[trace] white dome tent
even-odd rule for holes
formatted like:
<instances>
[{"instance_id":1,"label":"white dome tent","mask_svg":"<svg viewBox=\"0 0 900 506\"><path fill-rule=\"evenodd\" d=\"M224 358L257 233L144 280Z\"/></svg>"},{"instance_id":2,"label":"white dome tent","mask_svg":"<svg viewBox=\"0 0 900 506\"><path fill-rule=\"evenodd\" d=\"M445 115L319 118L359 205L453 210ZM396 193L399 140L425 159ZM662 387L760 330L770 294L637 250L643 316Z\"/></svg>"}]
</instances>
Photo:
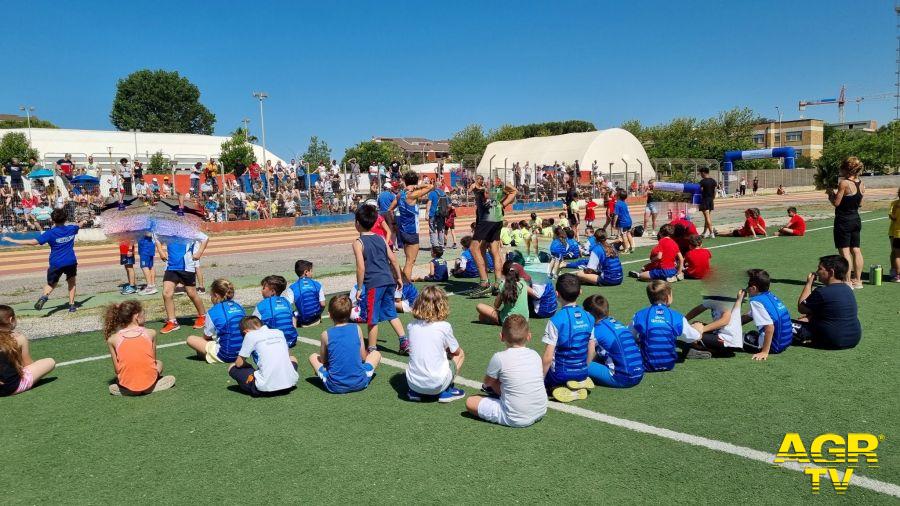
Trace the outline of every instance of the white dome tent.
<instances>
[{"instance_id":1,"label":"white dome tent","mask_svg":"<svg viewBox=\"0 0 900 506\"><path fill-rule=\"evenodd\" d=\"M539 166L551 166L555 162L572 164L577 160L582 171L589 171L594 161L597 161L599 174L605 178L626 183L635 180L645 182L657 176L641 143L628 131L617 128L598 131L539 137L518 140L493 142L488 145L475 173L488 177L492 172L508 182L512 181L512 167L517 161L522 167L529 161L532 168Z\"/></svg>"}]
</instances>

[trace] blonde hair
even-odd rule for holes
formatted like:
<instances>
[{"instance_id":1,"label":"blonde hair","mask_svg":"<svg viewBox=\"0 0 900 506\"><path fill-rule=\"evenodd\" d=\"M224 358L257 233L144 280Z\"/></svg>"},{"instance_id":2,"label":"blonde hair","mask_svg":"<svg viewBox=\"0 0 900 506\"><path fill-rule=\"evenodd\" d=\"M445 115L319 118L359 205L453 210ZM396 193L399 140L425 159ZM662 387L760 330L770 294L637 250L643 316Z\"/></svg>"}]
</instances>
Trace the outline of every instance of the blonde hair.
<instances>
[{"instance_id":1,"label":"blonde hair","mask_svg":"<svg viewBox=\"0 0 900 506\"><path fill-rule=\"evenodd\" d=\"M104 314L103 328L104 332L104 338L107 339L118 331L128 326L133 320L134 316L143 312L143 308L141 302L134 300L129 300L119 303L115 303L108 305Z\"/></svg>"},{"instance_id":2,"label":"blonde hair","mask_svg":"<svg viewBox=\"0 0 900 506\"><path fill-rule=\"evenodd\" d=\"M449 315L449 302L446 294L440 287L434 286L428 286L421 291L416 299L412 308L412 313L415 318L428 322L445 321Z\"/></svg>"},{"instance_id":3,"label":"blonde hair","mask_svg":"<svg viewBox=\"0 0 900 506\"><path fill-rule=\"evenodd\" d=\"M224 278L220 278L213 281L210 289L212 294L223 300L229 300L233 299L235 290L234 285L228 280Z\"/></svg>"},{"instance_id":4,"label":"blonde hair","mask_svg":"<svg viewBox=\"0 0 900 506\"><path fill-rule=\"evenodd\" d=\"M13 335L13 331L15 327L11 322L15 317L15 313L12 307L5 305L0 305L0 355L4 355L9 363L14 367L18 375L22 374L23 366L21 348Z\"/></svg>"},{"instance_id":5,"label":"blonde hair","mask_svg":"<svg viewBox=\"0 0 900 506\"><path fill-rule=\"evenodd\" d=\"M840 172L846 177L854 177L860 174L864 168L863 164L858 157L854 156L850 156L844 160L841 164L840 168Z\"/></svg>"}]
</instances>

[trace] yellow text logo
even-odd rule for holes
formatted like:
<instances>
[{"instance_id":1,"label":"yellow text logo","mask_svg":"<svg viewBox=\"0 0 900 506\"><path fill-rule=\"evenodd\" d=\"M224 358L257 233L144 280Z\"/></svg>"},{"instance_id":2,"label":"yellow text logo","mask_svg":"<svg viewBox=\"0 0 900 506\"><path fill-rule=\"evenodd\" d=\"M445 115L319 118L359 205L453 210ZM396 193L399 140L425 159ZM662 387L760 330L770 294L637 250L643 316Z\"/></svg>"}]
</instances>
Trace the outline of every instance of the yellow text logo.
<instances>
[{"instance_id":1,"label":"yellow text logo","mask_svg":"<svg viewBox=\"0 0 900 506\"><path fill-rule=\"evenodd\" d=\"M811 465L804 469L804 473L810 477L813 494L819 494L823 477L830 480L834 489L837 494L844 494L849 486L854 470L864 463L869 468L878 468L877 450L881 437L866 433L849 433L845 436L833 433L822 434L812 439L807 446L798 433L786 433L772 464L782 464L790 462Z\"/></svg>"}]
</instances>

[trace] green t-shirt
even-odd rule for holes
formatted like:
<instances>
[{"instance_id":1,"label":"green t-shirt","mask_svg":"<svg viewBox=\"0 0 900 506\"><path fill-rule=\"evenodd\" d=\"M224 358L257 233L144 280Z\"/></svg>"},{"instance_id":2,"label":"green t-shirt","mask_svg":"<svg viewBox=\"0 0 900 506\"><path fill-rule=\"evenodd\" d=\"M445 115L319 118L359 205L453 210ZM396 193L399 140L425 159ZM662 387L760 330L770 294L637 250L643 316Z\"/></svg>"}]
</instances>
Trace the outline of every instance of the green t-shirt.
<instances>
[{"instance_id":1,"label":"green t-shirt","mask_svg":"<svg viewBox=\"0 0 900 506\"><path fill-rule=\"evenodd\" d=\"M488 215L484 221L495 222L503 222L504 212L502 205L502 203L504 196L503 187L499 186L494 186L490 192L490 200L488 204L490 207Z\"/></svg>"},{"instance_id":2,"label":"green t-shirt","mask_svg":"<svg viewBox=\"0 0 900 506\"><path fill-rule=\"evenodd\" d=\"M527 321L529 317L527 283L523 280L519 280L517 285L518 291L518 296L514 304L506 303L498 310L498 314L501 325L510 314L517 314L522 315ZM498 287L501 292L503 290L505 282L501 281Z\"/></svg>"}]
</instances>

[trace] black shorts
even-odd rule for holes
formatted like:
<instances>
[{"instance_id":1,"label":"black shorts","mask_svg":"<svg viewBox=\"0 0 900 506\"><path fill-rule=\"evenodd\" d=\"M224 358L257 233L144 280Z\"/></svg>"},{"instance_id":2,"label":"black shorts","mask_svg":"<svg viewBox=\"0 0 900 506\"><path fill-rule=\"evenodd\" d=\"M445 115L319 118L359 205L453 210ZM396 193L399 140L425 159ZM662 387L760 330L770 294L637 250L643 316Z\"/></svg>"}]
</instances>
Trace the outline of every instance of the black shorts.
<instances>
[{"instance_id":1,"label":"black shorts","mask_svg":"<svg viewBox=\"0 0 900 506\"><path fill-rule=\"evenodd\" d=\"M500 235L503 224L502 222L493 222L481 220L477 222L473 233L473 240L491 242L500 241Z\"/></svg>"},{"instance_id":2,"label":"black shorts","mask_svg":"<svg viewBox=\"0 0 900 506\"><path fill-rule=\"evenodd\" d=\"M891 245L893 249L900 249L900 238L891 238Z\"/></svg>"},{"instance_id":3,"label":"black shorts","mask_svg":"<svg viewBox=\"0 0 900 506\"><path fill-rule=\"evenodd\" d=\"M400 244L404 245L419 245L419 235L416 233L409 233L398 230L397 233L397 238Z\"/></svg>"},{"instance_id":4,"label":"black shorts","mask_svg":"<svg viewBox=\"0 0 900 506\"><path fill-rule=\"evenodd\" d=\"M66 274L66 280L77 277L77 264L73 264L69 265L50 269L47 270L47 285L55 285L60 279L63 274Z\"/></svg>"},{"instance_id":5,"label":"black shorts","mask_svg":"<svg viewBox=\"0 0 900 506\"><path fill-rule=\"evenodd\" d=\"M294 389L292 388L281 391L271 392L265 391L261 391L256 387L255 378L256 369L252 367L247 366L245 367L232 367L229 371L229 376L236 381L240 389L244 392L254 397L258 397L277 394L288 391ZM296 371L298 367L297 362L291 362Z\"/></svg>"},{"instance_id":6,"label":"black shorts","mask_svg":"<svg viewBox=\"0 0 900 506\"><path fill-rule=\"evenodd\" d=\"M196 286L196 272L165 270L163 278L163 282L171 282L176 284L181 284L186 287L192 287Z\"/></svg>"},{"instance_id":7,"label":"black shorts","mask_svg":"<svg viewBox=\"0 0 900 506\"><path fill-rule=\"evenodd\" d=\"M699 211L714 211L714 198L702 198L699 207Z\"/></svg>"},{"instance_id":8,"label":"black shorts","mask_svg":"<svg viewBox=\"0 0 900 506\"><path fill-rule=\"evenodd\" d=\"M860 241L861 223L858 219L854 221L838 220L835 221L833 231L834 244L835 248L856 248L860 247Z\"/></svg>"},{"instance_id":9,"label":"black shorts","mask_svg":"<svg viewBox=\"0 0 900 506\"><path fill-rule=\"evenodd\" d=\"M134 255L124 255L120 254L120 265L127 266L133 266L135 263L135 259Z\"/></svg>"}]
</instances>

